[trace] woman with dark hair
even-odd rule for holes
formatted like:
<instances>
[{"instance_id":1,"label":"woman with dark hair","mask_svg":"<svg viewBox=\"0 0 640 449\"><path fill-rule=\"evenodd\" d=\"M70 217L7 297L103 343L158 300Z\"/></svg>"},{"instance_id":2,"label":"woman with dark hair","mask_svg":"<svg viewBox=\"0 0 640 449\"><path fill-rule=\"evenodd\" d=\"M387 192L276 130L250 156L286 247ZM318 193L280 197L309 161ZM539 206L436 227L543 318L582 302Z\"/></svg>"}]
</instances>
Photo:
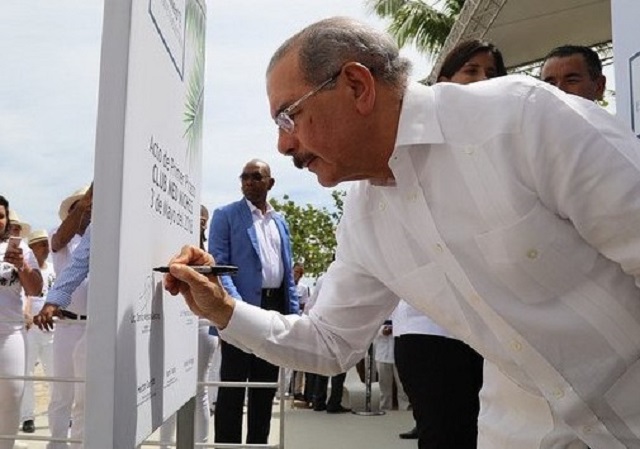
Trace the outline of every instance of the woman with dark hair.
<instances>
[{"instance_id":1,"label":"woman with dark hair","mask_svg":"<svg viewBox=\"0 0 640 449\"><path fill-rule=\"evenodd\" d=\"M480 405L479 392L483 382L483 358L466 344L453 338L442 328L402 300L393 315L393 328L395 340L395 361L400 379L412 405L416 427L408 432L400 434L400 438L418 438L418 449L436 449L441 448L474 449L477 445L477 424ZM502 56L496 47L489 43L478 40L471 40L460 43L446 56L438 77L438 82L450 82L460 84L468 84L507 74Z\"/></svg>"},{"instance_id":2,"label":"woman with dark hair","mask_svg":"<svg viewBox=\"0 0 640 449\"><path fill-rule=\"evenodd\" d=\"M474 39L461 42L448 53L443 62L438 75L437 81L440 82L446 81L461 84L467 84L492 78L506 75L507 73L501 52L492 44L478 39Z\"/></svg>"},{"instance_id":3,"label":"woman with dark hair","mask_svg":"<svg viewBox=\"0 0 640 449\"><path fill-rule=\"evenodd\" d=\"M21 293L23 287L27 296L38 296L42 289L42 280L37 261L28 246L18 237L9 237L9 203L5 197L0 195L0 376L23 376L25 372L25 335ZM7 435L17 434L20 419L20 406L24 384L23 380L8 380L0 379L0 434ZM14 440L0 440L0 449L13 449Z\"/></svg>"}]
</instances>

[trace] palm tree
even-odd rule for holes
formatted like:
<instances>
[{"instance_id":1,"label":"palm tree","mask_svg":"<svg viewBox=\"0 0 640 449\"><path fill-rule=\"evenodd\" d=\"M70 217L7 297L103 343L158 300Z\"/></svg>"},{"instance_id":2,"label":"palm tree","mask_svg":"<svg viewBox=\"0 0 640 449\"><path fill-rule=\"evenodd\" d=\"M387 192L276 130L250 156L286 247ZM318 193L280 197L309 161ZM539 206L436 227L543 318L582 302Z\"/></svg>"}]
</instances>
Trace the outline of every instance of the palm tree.
<instances>
[{"instance_id":1,"label":"palm tree","mask_svg":"<svg viewBox=\"0 0 640 449\"><path fill-rule=\"evenodd\" d=\"M187 142L187 154L190 162L196 161L195 157L201 150L203 119L204 92L205 48L206 14L206 4L200 0L187 0L185 19L186 36L193 49L193 53L190 64L186 64L190 67L188 75L185 104L184 119L185 129L184 136Z\"/></svg>"},{"instance_id":2,"label":"palm tree","mask_svg":"<svg viewBox=\"0 0 640 449\"><path fill-rule=\"evenodd\" d=\"M394 37L400 47L412 42L419 51L434 56L439 52L466 0L433 0L428 5L426 1L418 0L366 0L367 5L371 11L383 18L390 18L391 22L388 28L389 33ZM439 2L443 4L441 8L436 8Z\"/></svg>"}]
</instances>

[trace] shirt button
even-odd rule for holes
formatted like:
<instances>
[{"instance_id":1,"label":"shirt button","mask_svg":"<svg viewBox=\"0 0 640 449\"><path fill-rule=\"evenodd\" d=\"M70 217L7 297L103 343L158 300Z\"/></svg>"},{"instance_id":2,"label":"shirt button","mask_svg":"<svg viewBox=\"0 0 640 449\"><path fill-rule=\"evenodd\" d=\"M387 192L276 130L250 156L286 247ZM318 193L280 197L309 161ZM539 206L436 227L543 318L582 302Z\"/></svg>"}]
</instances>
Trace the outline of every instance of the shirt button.
<instances>
[{"instance_id":1,"label":"shirt button","mask_svg":"<svg viewBox=\"0 0 640 449\"><path fill-rule=\"evenodd\" d=\"M528 258L533 260L537 258L538 256L538 251L535 249L529 249L527 252L527 256Z\"/></svg>"},{"instance_id":2,"label":"shirt button","mask_svg":"<svg viewBox=\"0 0 640 449\"><path fill-rule=\"evenodd\" d=\"M378 205L378 207L380 211L384 211L386 208L386 203L382 201L380 201Z\"/></svg>"},{"instance_id":3,"label":"shirt button","mask_svg":"<svg viewBox=\"0 0 640 449\"><path fill-rule=\"evenodd\" d=\"M556 388L553 392L553 396L557 399L562 399L565 395L564 391L560 388Z\"/></svg>"},{"instance_id":4,"label":"shirt button","mask_svg":"<svg viewBox=\"0 0 640 449\"><path fill-rule=\"evenodd\" d=\"M438 253L442 253L444 252L444 248L442 244L441 243L437 243L435 246L435 248Z\"/></svg>"},{"instance_id":5,"label":"shirt button","mask_svg":"<svg viewBox=\"0 0 640 449\"><path fill-rule=\"evenodd\" d=\"M592 426L588 425L584 426L583 429L584 433L591 433L593 429Z\"/></svg>"},{"instance_id":6,"label":"shirt button","mask_svg":"<svg viewBox=\"0 0 640 449\"><path fill-rule=\"evenodd\" d=\"M515 340L513 340L510 345L511 349L516 352L520 352L522 349L522 345L519 341Z\"/></svg>"},{"instance_id":7,"label":"shirt button","mask_svg":"<svg viewBox=\"0 0 640 449\"><path fill-rule=\"evenodd\" d=\"M473 154L475 150L474 147L470 146L464 148L464 153L468 155L472 155Z\"/></svg>"},{"instance_id":8,"label":"shirt button","mask_svg":"<svg viewBox=\"0 0 640 449\"><path fill-rule=\"evenodd\" d=\"M407 199L411 201L415 201L419 195L414 191L407 194Z\"/></svg>"}]
</instances>

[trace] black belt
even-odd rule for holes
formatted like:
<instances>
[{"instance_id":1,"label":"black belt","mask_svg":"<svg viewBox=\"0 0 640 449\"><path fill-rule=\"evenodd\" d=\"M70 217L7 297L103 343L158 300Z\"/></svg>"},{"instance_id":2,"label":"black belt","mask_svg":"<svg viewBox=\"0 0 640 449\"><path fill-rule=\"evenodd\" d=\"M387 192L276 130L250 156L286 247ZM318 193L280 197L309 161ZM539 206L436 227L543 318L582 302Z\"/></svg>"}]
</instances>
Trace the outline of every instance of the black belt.
<instances>
[{"instance_id":1,"label":"black belt","mask_svg":"<svg viewBox=\"0 0 640 449\"><path fill-rule=\"evenodd\" d=\"M88 316L84 315L78 315L74 313L67 310L61 309L59 314L65 318L73 320L86 320Z\"/></svg>"},{"instance_id":2,"label":"black belt","mask_svg":"<svg viewBox=\"0 0 640 449\"><path fill-rule=\"evenodd\" d=\"M282 289L280 288L263 288L262 291L262 297L265 298L270 298L278 296L279 298L282 294Z\"/></svg>"}]
</instances>

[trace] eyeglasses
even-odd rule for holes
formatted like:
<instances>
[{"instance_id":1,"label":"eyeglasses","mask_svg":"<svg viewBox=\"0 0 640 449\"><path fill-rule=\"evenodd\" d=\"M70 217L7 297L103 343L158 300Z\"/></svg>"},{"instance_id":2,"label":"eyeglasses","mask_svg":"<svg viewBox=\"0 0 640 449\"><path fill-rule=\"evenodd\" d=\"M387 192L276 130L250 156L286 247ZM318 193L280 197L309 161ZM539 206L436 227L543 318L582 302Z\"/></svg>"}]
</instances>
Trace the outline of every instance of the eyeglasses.
<instances>
[{"instance_id":1,"label":"eyeglasses","mask_svg":"<svg viewBox=\"0 0 640 449\"><path fill-rule=\"evenodd\" d=\"M288 133L292 133L295 127L295 123L292 117L294 112L303 102L319 92L333 81L335 81L340 74L342 69L315 88L310 91L294 102L277 114L274 120L278 127Z\"/></svg>"},{"instance_id":2,"label":"eyeglasses","mask_svg":"<svg viewBox=\"0 0 640 449\"><path fill-rule=\"evenodd\" d=\"M258 172L255 172L251 173L242 173L238 178L242 181L246 181L253 180L251 181L259 182L266 178L268 178L268 176L264 176L260 173Z\"/></svg>"}]
</instances>

